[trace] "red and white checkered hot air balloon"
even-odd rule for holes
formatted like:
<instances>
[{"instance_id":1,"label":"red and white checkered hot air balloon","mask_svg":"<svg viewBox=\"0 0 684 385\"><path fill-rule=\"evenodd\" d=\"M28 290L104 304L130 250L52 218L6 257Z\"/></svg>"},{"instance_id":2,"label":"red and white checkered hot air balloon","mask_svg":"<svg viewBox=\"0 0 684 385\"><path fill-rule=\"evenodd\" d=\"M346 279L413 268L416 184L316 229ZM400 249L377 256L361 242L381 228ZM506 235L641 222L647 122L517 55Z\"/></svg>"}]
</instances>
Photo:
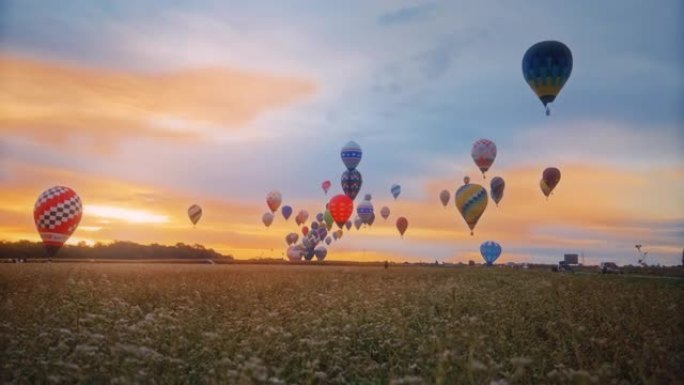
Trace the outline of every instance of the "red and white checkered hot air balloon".
<instances>
[{"instance_id":1,"label":"red and white checkered hot air balloon","mask_svg":"<svg viewBox=\"0 0 684 385\"><path fill-rule=\"evenodd\" d=\"M474 161L478 167L481 171L484 177L485 172L491 167L496 157L497 153L497 149L495 144L493 141L486 139L480 139L474 143L471 151L471 155Z\"/></svg>"},{"instance_id":2,"label":"red and white checkered hot air balloon","mask_svg":"<svg viewBox=\"0 0 684 385\"><path fill-rule=\"evenodd\" d=\"M76 229L82 217L82 204L80 198L72 189L62 186L55 186L43 192L38 198L34 206L34 221L49 256L53 257Z\"/></svg>"}]
</instances>

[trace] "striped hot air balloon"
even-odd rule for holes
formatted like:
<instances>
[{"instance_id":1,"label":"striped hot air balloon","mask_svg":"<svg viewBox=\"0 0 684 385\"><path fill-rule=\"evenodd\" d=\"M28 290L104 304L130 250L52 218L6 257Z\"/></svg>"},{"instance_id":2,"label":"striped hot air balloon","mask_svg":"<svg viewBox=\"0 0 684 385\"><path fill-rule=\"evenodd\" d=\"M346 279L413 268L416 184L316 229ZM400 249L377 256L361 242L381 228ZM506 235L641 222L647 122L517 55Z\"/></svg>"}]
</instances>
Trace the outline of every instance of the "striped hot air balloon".
<instances>
[{"instance_id":1,"label":"striped hot air balloon","mask_svg":"<svg viewBox=\"0 0 684 385\"><path fill-rule=\"evenodd\" d=\"M480 185L471 183L471 184L461 186L457 191L455 195L455 203L457 208L471 230L471 235L474 235L473 231L477 223L484 212L487 205L488 199L486 190Z\"/></svg>"},{"instance_id":2,"label":"striped hot air balloon","mask_svg":"<svg viewBox=\"0 0 684 385\"><path fill-rule=\"evenodd\" d=\"M497 155L497 149L495 144L493 141L486 139L480 139L473 144L471 152L471 156L478 167L481 171L484 177L485 173L492 165Z\"/></svg>"},{"instance_id":3,"label":"striped hot air balloon","mask_svg":"<svg viewBox=\"0 0 684 385\"><path fill-rule=\"evenodd\" d=\"M543 104L546 110L546 116L550 114L547 104L553 102L571 75L573 64L572 54L569 48L563 43L556 41L542 41L531 46L525 53L522 62L522 70L525 80L532 89Z\"/></svg>"},{"instance_id":4,"label":"striped hot air balloon","mask_svg":"<svg viewBox=\"0 0 684 385\"><path fill-rule=\"evenodd\" d=\"M360 162L362 158L362 152L361 148L355 141L350 141L342 147L340 155L342 160L348 170L352 170L356 168Z\"/></svg>"},{"instance_id":5,"label":"striped hot air balloon","mask_svg":"<svg viewBox=\"0 0 684 385\"><path fill-rule=\"evenodd\" d=\"M187 210L188 216L194 227L197 224L200 219L202 215L202 210L200 206L196 204L192 204Z\"/></svg>"},{"instance_id":6,"label":"striped hot air balloon","mask_svg":"<svg viewBox=\"0 0 684 385\"><path fill-rule=\"evenodd\" d=\"M44 246L49 256L53 257L68 239L75 230L80 222L82 215L82 203L79 196L69 187L60 186L56 186L46 190L40 195L35 203L33 214L37 230L43 241Z\"/></svg>"}]
</instances>

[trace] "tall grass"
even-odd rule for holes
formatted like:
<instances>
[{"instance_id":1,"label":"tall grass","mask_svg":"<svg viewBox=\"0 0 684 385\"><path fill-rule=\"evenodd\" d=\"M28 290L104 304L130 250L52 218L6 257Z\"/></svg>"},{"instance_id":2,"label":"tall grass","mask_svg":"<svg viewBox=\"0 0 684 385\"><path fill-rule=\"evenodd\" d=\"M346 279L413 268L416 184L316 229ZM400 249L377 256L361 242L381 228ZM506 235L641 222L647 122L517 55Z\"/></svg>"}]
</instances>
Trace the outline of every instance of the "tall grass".
<instances>
[{"instance_id":1,"label":"tall grass","mask_svg":"<svg viewBox=\"0 0 684 385\"><path fill-rule=\"evenodd\" d=\"M501 269L372 268L348 267L60 264L0 265L0 383L133 383L330 384L679 384L684 377L684 286L679 280L629 279L620 276L570 275Z\"/></svg>"}]
</instances>

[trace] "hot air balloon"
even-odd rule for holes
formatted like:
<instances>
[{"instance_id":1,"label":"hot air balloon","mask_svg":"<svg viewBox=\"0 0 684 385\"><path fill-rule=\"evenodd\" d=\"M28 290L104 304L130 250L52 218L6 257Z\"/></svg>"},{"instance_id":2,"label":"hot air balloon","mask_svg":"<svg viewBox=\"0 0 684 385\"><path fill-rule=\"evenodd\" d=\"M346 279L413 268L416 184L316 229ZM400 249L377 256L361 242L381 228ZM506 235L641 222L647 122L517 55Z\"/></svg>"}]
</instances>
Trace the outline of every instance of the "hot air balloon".
<instances>
[{"instance_id":1,"label":"hot air balloon","mask_svg":"<svg viewBox=\"0 0 684 385\"><path fill-rule=\"evenodd\" d=\"M329 236L325 238L325 243L328 245L330 245L332 241L332 238Z\"/></svg>"},{"instance_id":2,"label":"hot air balloon","mask_svg":"<svg viewBox=\"0 0 684 385\"><path fill-rule=\"evenodd\" d=\"M364 200L369 201L373 200L372 199L372 195L370 194L365 194L364 196Z\"/></svg>"},{"instance_id":3,"label":"hot air balloon","mask_svg":"<svg viewBox=\"0 0 684 385\"><path fill-rule=\"evenodd\" d=\"M394 198L394 199L398 199L397 198L401 192L401 186L397 184L395 184L391 186L391 190L390 191Z\"/></svg>"},{"instance_id":4,"label":"hot air balloon","mask_svg":"<svg viewBox=\"0 0 684 385\"><path fill-rule=\"evenodd\" d=\"M361 188L363 180L360 172L355 169L344 171L341 178L341 186L345 195L354 200L358 194Z\"/></svg>"},{"instance_id":5,"label":"hot air balloon","mask_svg":"<svg viewBox=\"0 0 684 385\"><path fill-rule=\"evenodd\" d=\"M271 212L275 213L275 211L279 208L282 201L282 197L279 191L274 190L268 193L266 199L267 204Z\"/></svg>"},{"instance_id":6,"label":"hot air balloon","mask_svg":"<svg viewBox=\"0 0 684 385\"><path fill-rule=\"evenodd\" d=\"M358 231L363 223L363 220L357 215L354 220L353 223L354 226Z\"/></svg>"},{"instance_id":7,"label":"hot air balloon","mask_svg":"<svg viewBox=\"0 0 684 385\"><path fill-rule=\"evenodd\" d=\"M345 228L348 230L350 230L353 224L351 220L348 220L345 224Z\"/></svg>"},{"instance_id":8,"label":"hot air balloon","mask_svg":"<svg viewBox=\"0 0 684 385\"><path fill-rule=\"evenodd\" d=\"M319 246L314 249L314 254L318 261L323 261L325 258L327 254L327 249L323 246Z\"/></svg>"},{"instance_id":9,"label":"hot air balloon","mask_svg":"<svg viewBox=\"0 0 684 385\"><path fill-rule=\"evenodd\" d=\"M326 227L329 231L332 227L333 222L334 224L334 220L330 211L328 210L326 210L324 215L324 219L326 226Z\"/></svg>"},{"instance_id":10,"label":"hot air balloon","mask_svg":"<svg viewBox=\"0 0 684 385\"><path fill-rule=\"evenodd\" d=\"M337 239L341 239L342 238L344 233L343 230L339 229L334 232L337 233Z\"/></svg>"},{"instance_id":11,"label":"hot air balloon","mask_svg":"<svg viewBox=\"0 0 684 385\"><path fill-rule=\"evenodd\" d=\"M554 167L548 167L543 172L542 179L540 182L540 186L545 196L548 197L560 181L561 175L560 170Z\"/></svg>"},{"instance_id":12,"label":"hot air balloon","mask_svg":"<svg viewBox=\"0 0 684 385\"><path fill-rule=\"evenodd\" d=\"M492 199L498 207L498 204L501 200L504 194L505 182L502 178L497 176L492 179L490 185L490 194Z\"/></svg>"},{"instance_id":13,"label":"hot air balloon","mask_svg":"<svg viewBox=\"0 0 684 385\"><path fill-rule=\"evenodd\" d=\"M274 215L272 213L268 212L265 212L262 217L262 221L266 227L269 227L272 223L274 219Z\"/></svg>"},{"instance_id":14,"label":"hot air balloon","mask_svg":"<svg viewBox=\"0 0 684 385\"><path fill-rule=\"evenodd\" d=\"M311 222L310 227L311 230L318 230L319 226L319 222Z\"/></svg>"},{"instance_id":15,"label":"hot air balloon","mask_svg":"<svg viewBox=\"0 0 684 385\"><path fill-rule=\"evenodd\" d=\"M495 143L487 139L480 139L473 144L471 152L471 155L475 163L481 171L484 177L486 172L492 165L496 157L497 153L497 149Z\"/></svg>"},{"instance_id":16,"label":"hot air balloon","mask_svg":"<svg viewBox=\"0 0 684 385\"><path fill-rule=\"evenodd\" d=\"M286 205L281 208L281 213L287 222L293 211L292 207L288 205Z\"/></svg>"},{"instance_id":17,"label":"hot air balloon","mask_svg":"<svg viewBox=\"0 0 684 385\"><path fill-rule=\"evenodd\" d=\"M56 186L46 190L40 195L35 203L33 215L35 224L38 232L42 240L47 253L51 258L55 255L76 229L82 217L82 204L80 198L72 189L62 186Z\"/></svg>"},{"instance_id":18,"label":"hot air balloon","mask_svg":"<svg viewBox=\"0 0 684 385\"><path fill-rule=\"evenodd\" d=\"M522 69L525 80L532 89L543 104L546 110L546 115L551 114L547 104L553 102L564 85L569 78L572 71L573 61L572 55L570 49L563 43L556 41L542 41L531 46L525 53L522 62Z\"/></svg>"},{"instance_id":19,"label":"hot air balloon","mask_svg":"<svg viewBox=\"0 0 684 385\"><path fill-rule=\"evenodd\" d=\"M408 222L406 218L404 217L399 217L396 222L396 226L402 238L408 226Z\"/></svg>"},{"instance_id":20,"label":"hot air balloon","mask_svg":"<svg viewBox=\"0 0 684 385\"><path fill-rule=\"evenodd\" d=\"M295 219L297 224L297 225L301 225L305 223L308 219L309 215L308 211L304 210L300 210Z\"/></svg>"},{"instance_id":21,"label":"hot air balloon","mask_svg":"<svg viewBox=\"0 0 684 385\"><path fill-rule=\"evenodd\" d=\"M193 224L193 227L199 221L202 215L202 211L201 207L196 204L192 204L187 210L188 216Z\"/></svg>"},{"instance_id":22,"label":"hot air balloon","mask_svg":"<svg viewBox=\"0 0 684 385\"><path fill-rule=\"evenodd\" d=\"M330 214L332 218L339 228L343 227L350 217L353 211L353 203L352 199L347 196L343 194L339 194L330 199L328 205Z\"/></svg>"},{"instance_id":23,"label":"hot air balloon","mask_svg":"<svg viewBox=\"0 0 684 385\"><path fill-rule=\"evenodd\" d=\"M326 195L328 191L331 186L331 182L330 180L326 180L322 182L321 187Z\"/></svg>"},{"instance_id":24,"label":"hot air balloon","mask_svg":"<svg viewBox=\"0 0 684 385\"><path fill-rule=\"evenodd\" d=\"M286 241L288 245L290 245L295 244L298 240L299 237L297 233L291 232L285 238Z\"/></svg>"},{"instance_id":25,"label":"hot air balloon","mask_svg":"<svg viewBox=\"0 0 684 385\"><path fill-rule=\"evenodd\" d=\"M373 206L371 202L367 200L363 200L357 207L357 214L360 219L361 217L362 223L369 224L370 219L372 214L373 214Z\"/></svg>"},{"instance_id":26,"label":"hot air balloon","mask_svg":"<svg viewBox=\"0 0 684 385\"><path fill-rule=\"evenodd\" d=\"M307 226L303 226L301 229L302 234L305 238L307 236L309 232L309 228Z\"/></svg>"},{"instance_id":27,"label":"hot air balloon","mask_svg":"<svg viewBox=\"0 0 684 385\"><path fill-rule=\"evenodd\" d=\"M473 231L479 219L483 214L487 204L488 199L486 190L480 185L471 183L471 184L461 186L457 191L455 195L455 202L456 206L471 230L471 235L473 235Z\"/></svg>"},{"instance_id":28,"label":"hot air balloon","mask_svg":"<svg viewBox=\"0 0 684 385\"><path fill-rule=\"evenodd\" d=\"M301 261L301 260L303 256L303 247L300 245L294 245L287 248L287 256L289 260L293 262L297 261Z\"/></svg>"},{"instance_id":29,"label":"hot air balloon","mask_svg":"<svg viewBox=\"0 0 684 385\"><path fill-rule=\"evenodd\" d=\"M465 176L463 179L463 183L466 184L466 185L470 183L470 178L469 176Z\"/></svg>"},{"instance_id":30,"label":"hot air balloon","mask_svg":"<svg viewBox=\"0 0 684 385\"><path fill-rule=\"evenodd\" d=\"M315 218L316 220L316 221L320 222L324 222L324 214L322 212L318 212L320 213L317 213Z\"/></svg>"},{"instance_id":31,"label":"hot air balloon","mask_svg":"<svg viewBox=\"0 0 684 385\"><path fill-rule=\"evenodd\" d=\"M441 202L446 209L448 203L450 199L450 194L448 190L442 190L440 193L439 197Z\"/></svg>"},{"instance_id":32,"label":"hot air balloon","mask_svg":"<svg viewBox=\"0 0 684 385\"><path fill-rule=\"evenodd\" d=\"M360 146L354 141L350 141L342 148L341 153L341 158L344 164L348 170L352 170L357 167L362 158L362 151Z\"/></svg>"},{"instance_id":33,"label":"hot air balloon","mask_svg":"<svg viewBox=\"0 0 684 385\"><path fill-rule=\"evenodd\" d=\"M370 215L370 217L367 222L368 226L372 226L374 222L376 217L374 212L373 211Z\"/></svg>"},{"instance_id":34,"label":"hot air balloon","mask_svg":"<svg viewBox=\"0 0 684 385\"><path fill-rule=\"evenodd\" d=\"M332 237L334 241L337 241L339 238L339 233L336 231L332 233Z\"/></svg>"},{"instance_id":35,"label":"hot air balloon","mask_svg":"<svg viewBox=\"0 0 684 385\"><path fill-rule=\"evenodd\" d=\"M386 206L385 206L381 208L380 213L384 220L387 220L390 214L390 209Z\"/></svg>"},{"instance_id":36,"label":"hot air balloon","mask_svg":"<svg viewBox=\"0 0 684 385\"><path fill-rule=\"evenodd\" d=\"M483 258L488 266L491 266L500 255L502 251L501 245L496 242L491 241L487 241L482 243L480 247L480 251Z\"/></svg>"}]
</instances>

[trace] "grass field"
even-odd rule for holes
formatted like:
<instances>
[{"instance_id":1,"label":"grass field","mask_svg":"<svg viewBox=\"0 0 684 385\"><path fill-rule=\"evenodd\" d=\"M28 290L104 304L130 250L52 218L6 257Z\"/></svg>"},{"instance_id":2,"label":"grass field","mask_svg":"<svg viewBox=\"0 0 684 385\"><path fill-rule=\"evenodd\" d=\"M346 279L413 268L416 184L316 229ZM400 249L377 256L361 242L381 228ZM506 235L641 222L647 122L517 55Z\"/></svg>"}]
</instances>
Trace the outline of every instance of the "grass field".
<instances>
[{"instance_id":1,"label":"grass field","mask_svg":"<svg viewBox=\"0 0 684 385\"><path fill-rule=\"evenodd\" d=\"M508 269L399 267L387 269L365 267L59 264L0 265L0 383L113 383L345 384L684 384L684 281L676 279L639 279L626 276L570 275Z\"/></svg>"}]
</instances>

